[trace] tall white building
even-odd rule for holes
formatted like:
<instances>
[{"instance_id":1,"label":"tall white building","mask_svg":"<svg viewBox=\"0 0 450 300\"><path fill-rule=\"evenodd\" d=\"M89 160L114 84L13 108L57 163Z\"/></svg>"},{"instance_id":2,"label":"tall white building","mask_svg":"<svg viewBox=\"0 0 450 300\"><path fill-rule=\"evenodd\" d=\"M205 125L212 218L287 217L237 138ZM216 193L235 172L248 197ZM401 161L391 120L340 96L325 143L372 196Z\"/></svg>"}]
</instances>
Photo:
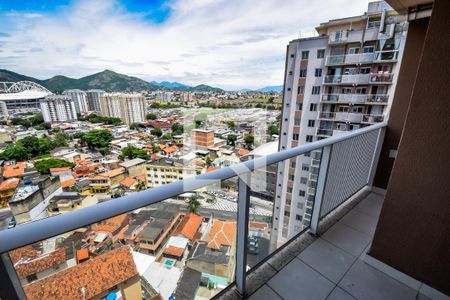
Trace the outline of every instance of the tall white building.
<instances>
[{"instance_id":1,"label":"tall white building","mask_svg":"<svg viewBox=\"0 0 450 300\"><path fill-rule=\"evenodd\" d=\"M105 93L103 90L96 89L86 90L86 96L88 104L89 111L93 111L101 113L100 97Z\"/></svg>"},{"instance_id":2,"label":"tall white building","mask_svg":"<svg viewBox=\"0 0 450 300\"><path fill-rule=\"evenodd\" d=\"M116 117L121 119L123 123L129 125L133 123L141 122L145 121L146 108L146 104L145 97L140 94L110 93L106 93L101 96L100 100L101 110L103 115L111 117Z\"/></svg>"},{"instance_id":3,"label":"tall white building","mask_svg":"<svg viewBox=\"0 0 450 300\"><path fill-rule=\"evenodd\" d=\"M392 101L405 40L407 27L406 16L398 14L383 1L369 3L368 12L360 16L331 20L316 27L319 37L305 38L291 41L287 48L279 150L283 150L379 122L387 119ZM275 198L274 225L271 243L272 247L284 242L302 230L310 222L321 155L320 151L313 151L308 155L304 155L279 164L279 173Z\"/></svg>"},{"instance_id":4,"label":"tall white building","mask_svg":"<svg viewBox=\"0 0 450 300\"><path fill-rule=\"evenodd\" d=\"M87 112L90 110L89 109L86 92L82 91L78 89L75 89L71 90L67 90L63 92L63 94L68 96L75 101L74 102L77 114L78 113L82 113Z\"/></svg>"},{"instance_id":5,"label":"tall white building","mask_svg":"<svg viewBox=\"0 0 450 300\"><path fill-rule=\"evenodd\" d=\"M68 121L77 120L77 115L73 99L66 95L51 95L46 97L40 101L40 106L45 123L46 122L63 122Z\"/></svg>"}]
</instances>

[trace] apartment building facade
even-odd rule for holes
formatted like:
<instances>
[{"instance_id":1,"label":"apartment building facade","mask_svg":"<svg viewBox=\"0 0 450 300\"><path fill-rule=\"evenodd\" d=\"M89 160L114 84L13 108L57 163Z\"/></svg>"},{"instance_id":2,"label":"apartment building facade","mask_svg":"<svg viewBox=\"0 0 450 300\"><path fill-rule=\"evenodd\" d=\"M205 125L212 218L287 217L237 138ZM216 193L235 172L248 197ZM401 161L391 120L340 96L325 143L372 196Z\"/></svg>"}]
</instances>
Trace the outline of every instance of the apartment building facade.
<instances>
[{"instance_id":1,"label":"apartment building facade","mask_svg":"<svg viewBox=\"0 0 450 300\"><path fill-rule=\"evenodd\" d=\"M86 90L86 96L88 104L89 111L101 112L100 98L105 92L102 90L96 89Z\"/></svg>"},{"instance_id":2,"label":"apartment building facade","mask_svg":"<svg viewBox=\"0 0 450 300\"><path fill-rule=\"evenodd\" d=\"M68 121L77 120L77 115L75 105L73 99L65 95L51 95L46 97L40 101L40 106L42 113L45 122L63 122Z\"/></svg>"},{"instance_id":3,"label":"apartment building facade","mask_svg":"<svg viewBox=\"0 0 450 300\"><path fill-rule=\"evenodd\" d=\"M63 95L67 95L68 96L73 100L75 105L75 109L77 113L81 113L88 112L89 110L88 102L86 92L82 91L78 89L74 89L72 90L67 90L63 92Z\"/></svg>"},{"instance_id":4,"label":"apartment building facade","mask_svg":"<svg viewBox=\"0 0 450 300\"><path fill-rule=\"evenodd\" d=\"M284 91L279 150L283 150L387 120L397 79L395 75L399 69L407 28L406 16L398 14L383 1L369 3L368 11L360 16L331 20L316 27L319 37L305 38L291 41L287 47ZM271 243L272 247L287 240L299 232L310 222L321 156L321 151L314 151L306 155L279 164L279 171L287 175L278 177L277 189L275 198L274 227Z\"/></svg>"},{"instance_id":5,"label":"apartment building facade","mask_svg":"<svg viewBox=\"0 0 450 300\"><path fill-rule=\"evenodd\" d=\"M111 117L116 117L121 119L123 123L129 125L133 123L141 122L145 122L146 105L145 101L145 97L140 94L111 93L105 93L100 98L100 102L101 110L102 114Z\"/></svg>"}]
</instances>

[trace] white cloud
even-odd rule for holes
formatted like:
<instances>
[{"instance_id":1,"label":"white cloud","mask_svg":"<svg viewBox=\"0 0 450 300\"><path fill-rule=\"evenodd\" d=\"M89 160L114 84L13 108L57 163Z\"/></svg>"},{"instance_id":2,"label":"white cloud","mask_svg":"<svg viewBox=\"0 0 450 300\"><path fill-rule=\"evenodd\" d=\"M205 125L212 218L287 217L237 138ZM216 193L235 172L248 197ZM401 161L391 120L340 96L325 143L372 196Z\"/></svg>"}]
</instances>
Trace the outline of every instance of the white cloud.
<instances>
[{"instance_id":1,"label":"white cloud","mask_svg":"<svg viewBox=\"0 0 450 300\"><path fill-rule=\"evenodd\" d=\"M142 14L129 13L119 4L112 0L79 0L60 10L54 15L26 14L33 17L22 18L18 13L9 14L15 29L8 31L10 37L2 38L0 64L16 65L12 70L43 78L59 74L77 77L108 69L149 80L175 80L190 84L203 83L226 88L248 87L253 88L269 85L282 84L284 68L284 56L287 43L291 40L312 32L319 23L335 18L361 14L366 10L367 2L358 0L325 0L319 1L297 0L193 0L175 0L170 2L171 13L167 20L159 24L152 23L144 19ZM13 56L19 49L20 55Z\"/></svg>"}]
</instances>

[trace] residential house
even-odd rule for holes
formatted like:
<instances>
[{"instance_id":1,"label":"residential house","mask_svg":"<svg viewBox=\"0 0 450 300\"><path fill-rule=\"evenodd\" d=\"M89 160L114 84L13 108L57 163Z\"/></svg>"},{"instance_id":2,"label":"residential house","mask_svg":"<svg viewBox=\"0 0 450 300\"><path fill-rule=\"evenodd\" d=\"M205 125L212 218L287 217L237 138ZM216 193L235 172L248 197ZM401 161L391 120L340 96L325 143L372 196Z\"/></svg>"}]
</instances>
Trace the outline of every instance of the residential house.
<instances>
[{"instance_id":1,"label":"residential house","mask_svg":"<svg viewBox=\"0 0 450 300\"><path fill-rule=\"evenodd\" d=\"M107 172L101 173L95 176L89 178L90 184L90 188L91 192L98 193L104 193L119 185L121 181L125 178L125 168L116 168L118 169L111 170Z\"/></svg>"}]
</instances>

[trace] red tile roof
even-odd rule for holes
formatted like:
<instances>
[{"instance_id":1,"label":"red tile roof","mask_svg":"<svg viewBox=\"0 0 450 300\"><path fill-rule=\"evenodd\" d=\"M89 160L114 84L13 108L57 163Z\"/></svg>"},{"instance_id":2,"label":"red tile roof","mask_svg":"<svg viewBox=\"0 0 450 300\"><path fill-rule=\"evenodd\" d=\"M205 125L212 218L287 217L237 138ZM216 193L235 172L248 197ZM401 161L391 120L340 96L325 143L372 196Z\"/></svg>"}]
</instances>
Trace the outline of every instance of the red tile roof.
<instances>
[{"instance_id":1,"label":"red tile roof","mask_svg":"<svg viewBox=\"0 0 450 300\"><path fill-rule=\"evenodd\" d=\"M121 167L119 168L118 168L111 170L110 171L99 174L99 176L109 178L114 177L123 173L124 173L125 169Z\"/></svg>"},{"instance_id":2,"label":"red tile roof","mask_svg":"<svg viewBox=\"0 0 450 300\"><path fill-rule=\"evenodd\" d=\"M63 247L52 252L48 253L32 258L24 258L20 259L16 262L14 266L19 278L24 278L28 276L48 269L54 266L64 263L66 260L66 255L65 248Z\"/></svg>"},{"instance_id":3,"label":"red tile roof","mask_svg":"<svg viewBox=\"0 0 450 300\"><path fill-rule=\"evenodd\" d=\"M220 168L220 166L216 166L218 167L211 167L207 168L206 172L210 172L213 171L221 169Z\"/></svg>"},{"instance_id":4,"label":"red tile roof","mask_svg":"<svg viewBox=\"0 0 450 300\"><path fill-rule=\"evenodd\" d=\"M247 155L249 152L247 149L241 149L238 151L238 155L241 156Z\"/></svg>"},{"instance_id":5,"label":"red tile roof","mask_svg":"<svg viewBox=\"0 0 450 300\"><path fill-rule=\"evenodd\" d=\"M122 282L131 278L138 274L131 252L131 247L124 246L113 250L87 261L25 286L24 290L28 300L55 299L90 299L108 290Z\"/></svg>"},{"instance_id":6,"label":"red tile roof","mask_svg":"<svg viewBox=\"0 0 450 300\"><path fill-rule=\"evenodd\" d=\"M50 170L49 168L50 172L55 172L68 171L72 169L69 167L54 167L56 168L50 168Z\"/></svg>"},{"instance_id":7,"label":"red tile roof","mask_svg":"<svg viewBox=\"0 0 450 300\"><path fill-rule=\"evenodd\" d=\"M89 257L89 250L87 248L83 248L79 250L77 250L76 254L77 260L78 262L82 260L88 259Z\"/></svg>"},{"instance_id":8,"label":"red tile roof","mask_svg":"<svg viewBox=\"0 0 450 300\"><path fill-rule=\"evenodd\" d=\"M61 187L63 188L67 188L72 186L76 184L76 180L75 178L72 178L68 179L61 181Z\"/></svg>"},{"instance_id":9,"label":"red tile roof","mask_svg":"<svg viewBox=\"0 0 450 300\"><path fill-rule=\"evenodd\" d=\"M26 167L26 163L24 162L18 162L17 164L13 165L6 165L4 166L3 177L6 178L18 177L22 176L24 172Z\"/></svg>"},{"instance_id":10,"label":"red tile roof","mask_svg":"<svg viewBox=\"0 0 450 300\"><path fill-rule=\"evenodd\" d=\"M130 177L127 177L121 181L120 184L121 184L129 188L130 187L136 182L136 180Z\"/></svg>"},{"instance_id":11,"label":"red tile roof","mask_svg":"<svg viewBox=\"0 0 450 300\"><path fill-rule=\"evenodd\" d=\"M202 222L203 218L203 217L200 216L193 213L191 213L183 219L182 224L181 222L179 228L176 233L176 234L180 234L189 239L193 239L199 228Z\"/></svg>"},{"instance_id":12,"label":"red tile roof","mask_svg":"<svg viewBox=\"0 0 450 300\"><path fill-rule=\"evenodd\" d=\"M0 191L5 191L17 188L17 187L19 184L20 180L15 178L10 178L0 183Z\"/></svg>"},{"instance_id":13,"label":"red tile roof","mask_svg":"<svg viewBox=\"0 0 450 300\"><path fill-rule=\"evenodd\" d=\"M171 255L174 256L179 257L183 255L185 249L183 248L179 248L174 246L170 246L166 248L165 248L163 252L165 254Z\"/></svg>"},{"instance_id":14,"label":"red tile roof","mask_svg":"<svg viewBox=\"0 0 450 300\"><path fill-rule=\"evenodd\" d=\"M227 246L231 246L235 240L236 230L236 222L225 221L217 220L213 225L209 234L207 242L208 242L208 247L214 249L219 249L222 245Z\"/></svg>"}]
</instances>

